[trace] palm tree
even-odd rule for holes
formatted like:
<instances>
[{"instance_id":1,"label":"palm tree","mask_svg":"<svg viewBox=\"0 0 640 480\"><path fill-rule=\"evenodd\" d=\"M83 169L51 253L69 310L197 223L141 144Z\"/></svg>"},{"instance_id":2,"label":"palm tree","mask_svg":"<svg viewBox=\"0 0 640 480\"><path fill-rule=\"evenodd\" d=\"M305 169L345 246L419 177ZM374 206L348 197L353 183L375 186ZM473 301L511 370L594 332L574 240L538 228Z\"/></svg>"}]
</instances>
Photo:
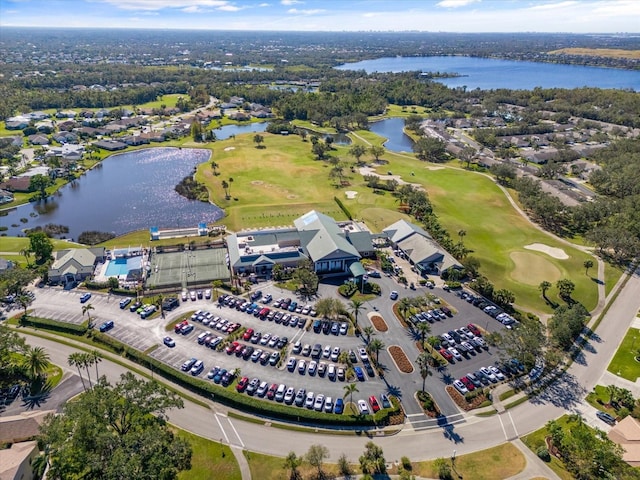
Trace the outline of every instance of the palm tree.
<instances>
[{"instance_id":1,"label":"palm tree","mask_svg":"<svg viewBox=\"0 0 640 480\"><path fill-rule=\"evenodd\" d=\"M83 365L82 353L78 352L74 352L68 356L68 365L72 367L76 367L82 383L83 384L83 388L86 392L86 386L82 375L81 368Z\"/></svg>"},{"instance_id":2,"label":"palm tree","mask_svg":"<svg viewBox=\"0 0 640 480\"><path fill-rule=\"evenodd\" d=\"M338 362L344 364L349 368L352 366L351 361L349 357L349 352L345 350L342 350L338 357Z\"/></svg>"},{"instance_id":3,"label":"palm tree","mask_svg":"<svg viewBox=\"0 0 640 480\"><path fill-rule=\"evenodd\" d=\"M297 469L302 464L302 458L298 457L292 450L285 459L283 467L290 470L290 480L296 480L300 478L300 474Z\"/></svg>"},{"instance_id":4,"label":"palm tree","mask_svg":"<svg viewBox=\"0 0 640 480\"><path fill-rule=\"evenodd\" d=\"M611 384L611 385L606 386L606 390L609 395L609 404L612 404L616 399L619 393L620 389L615 385Z\"/></svg>"},{"instance_id":5,"label":"palm tree","mask_svg":"<svg viewBox=\"0 0 640 480\"><path fill-rule=\"evenodd\" d=\"M91 303L88 303L82 306L82 313L83 317L86 314L88 318L88 323L90 329L91 327L91 317L90 312L95 309L92 305Z\"/></svg>"},{"instance_id":6,"label":"palm tree","mask_svg":"<svg viewBox=\"0 0 640 480\"><path fill-rule=\"evenodd\" d=\"M27 264L28 268L29 267L31 266L30 261L31 251L28 247L20 250L20 255L24 256L26 260Z\"/></svg>"},{"instance_id":7,"label":"palm tree","mask_svg":"<svg viewBox=\"0 0 640 480\"><path fill-rule=\"evenodd\" d=\"M353 383L350 383L343 386L345 393L343 397L343 399L349 396L350 402L351 403L353 403L353 398L352 398L354 393L358 393L359 391L357 387L357 384Z\"/></svg>"},{"instance_id":8,"label":"palm tree","mask_svg":"<svg viewBox=\"0 0 640 480\"><path fill-rule=\"evenodd\" d=\"M547 300L546 293L549 288L551 288L552 284L551 283L547 281L544 281L539 284L539 288L542 293L544 299Z\"/></svg>"},{"instance_id":9,"label":"palm tree","mask_svg":"<svg viewBox=\"0 0 640 480\"><path fill-rule=\"evenodd\" d=\"M90 389L92 388L92 384L90 376L90 372L89 368L94 365L94 361L92 357L89 353L82 353L81 355L81 359L82 365L85 369L87 373L89 388Z\"/></svg>"},{"instance_id":10,"label":"palm tree","mask_svg":"<svg viewBox=\"0 0 640 480\"><path fill-rule=\"evenodd\" d=\"M375 331L372 326L367 326L362 329L362 332L365 337L365 340L366 344L369 344L370 340L373 335L375 335Z\"/></svg>"},{"instance_id":11,"label":"palm tree","mask_svg":"<svg viewBox=\"0 0 640 480\"><path fill-rule=\"evenodd\" d=\"M426 378L432 374L430 368L432 365L432 359L431 355L427 354L426 352L422 352L416 359L416 364L418 365L421 377L423 381L422 386L422 392L426 391L425 390L425 384Z\"/></svg>"},{"instance_id":12,"label":"palm tree","mask_svg":"<svg viewBox=\"0 0 640 480\"><path fill-rule=\"evenodd\" d=\"M585 268L585 275L589 274L588 273L588 270L594 266L594 262L591 260L589 259L584 261L583 265Z\"/></svg>"},{"instance_id":13,"label":"palm tree","mask_svg":"<svg viewBox=\"0 0 640 480\"><path fill-rule=\"evenodd\" d=\"M159 310L161 317L165 318L164 317L163 306L164 297L161 293L156 296L155 303Z\"/></svg>"},{"instance_id":14,"label":"palm tree","mask_svg":"<svg viewBox=\"0 0 640 480\"><path fill-rule=\"evenodd\" d=\"M458 235L460 238L460 242L462 242L463 237L466 236L466 231L463 229L462 229L458 231Z\"/></svg>"},{"instance_id":15,"label":"palm tree","mask_svg":"<svg viewBox=\"0 0 640 480\"><path fill-rule=\"evenodd\" d=\"M425 322L421 322L416 325L416 330L420 333L421 343L423 350L425 347L425 339L428 334L431 333L431 329L429 324Z\"/></svg>"},{"instance_id":16,"label":"palm tree","mask_svg":"<svg viewBox=\"0 0 640 480\"><path fill-rule=\"evenodd\" d=\"M98 379L99 378L98 365L102 360L102 355L99 351L95 350L91 350L88 355L91 357L92 362L95 366L96 370L96 379Z\"/></svg>"},{"instance_id":17,"label":"palm tree","mask_svg":"<svg viewBox=\"0 0 640 480\"><path fill-rule=\"evenodd\" d=\"M412 299L408 297L403 297L398 304L398 311L405 321L407 317L407 313L411 311L412 305Z\"/></svg>"},{"instance_id":18,"label":"palm tree","mask_svg":"<svg viewBox=\"0 0 640 480\"><path fill-rule=\"evenodd\" d=\"M351 313L353 313L354 317L354 326L357 330L358 324L358 315L363 308L363 304L365 304L361 301L362 300L354 299L350 301L348 308Z\"/></svg>"},{"instance_id":19,"label":"palm tree","mask_svg":"<svg viewBox=\"0 0 640 480\"><path fill-rule=\"evenodd\" d=\"M212 282L212 286L214 294L214 298L217 298L220 292L217 290L223 286L223 282L220 280L215 280Z\"/></svg>"},{"instance_id":20,"label":"palm tree","mask_svg":"<svg viewBox=\"0 0 640 480\"><path fill-rule=\"evenodd\" d=\"M225 193L225 198L228 200L230 197L228 187L229 189L229 185L227 181L223 180L222 180L221 184L223 189Z\"/></svg>"},{"instance_id":21,"label":"palm tree","mask_svg":"<svg viewBox=\"0 0 640 480\"><path fill-rule=\"evenodd\" d=\"M333 298L324 298L316 301L315 309L319 316L326 318L331 318L335 315L336 307L335 302Z\"/></svg>"},{"instance_id":22,"label":"palm tree","mask_svg":"<svg viewBox=\"0 0 640 480\"><path fill-rule=\"evenodd\" d=\"M378 364L378 359L379 351L384 349L385 345L383 341L379 339L374 339L369 343L368 347L369 351L375 356L375 363Z\"/></svg>"},{"instance_id":23,"label":"palm tree","mask_svg":"<svg viewBox=\"0 0 640 480\"><path fill-rule=\"evenodd\" d=\"M218 166L217 162L213 161L210 162L210 163L214 176L216 176L218 175L217 170Z\"/></svg>"},{"instance_id":24,"label":"palm tree","mask_svg":"<svg viewBox=\"0 0 640 480\"><path fill-rule=\"evenodd\" d=\"M31 379L35 379L43 374L49 366L49 360L50 358L43 347L36 347L28 346L25 352L24 365L28 372Z\"/></svg>"}]
</instances>

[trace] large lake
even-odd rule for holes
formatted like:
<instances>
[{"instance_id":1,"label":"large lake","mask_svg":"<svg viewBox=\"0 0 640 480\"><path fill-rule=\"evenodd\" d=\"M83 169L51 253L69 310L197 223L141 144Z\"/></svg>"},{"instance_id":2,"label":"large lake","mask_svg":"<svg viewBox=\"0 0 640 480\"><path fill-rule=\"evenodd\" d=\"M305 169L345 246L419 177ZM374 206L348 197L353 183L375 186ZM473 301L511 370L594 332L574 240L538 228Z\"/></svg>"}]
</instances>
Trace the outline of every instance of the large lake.
<instances>
[{"instance_id":1,"label":"large lake","mask_svg":"<svg viewBox=\"0 0 640 480\"><path fill-rule=\"evenodd\" d=\"M211 151L203 149L151 148L111 156L72 184L68 184L45 202L36 202L11 210L7 216L0 217L0 223L10 228L5 233L10 236L21 235L24 228L32 228L50 223L68 226L70 230L66 237L76 239L81 232L93 230L121 234L154 226L161 227L196 227L199 222L213 222L223 217L223 211L215 205L186 199L175 192L174 187L182 178L193 172L195 166L209 160ZM27 223L20 222L24 218L28 219Z\"/></svg>"},{"instance_id":2,"label":"large lake","mask_svg":"<svg viewBox=\"0 0 640 480\"><path fill-rule=\"evenodd\" d=\"M434 57L388 57L346 64L336 67L343 70L364 70L368 73L377 72L396 72L411 71L457 73L463 77L436 79L450 87L459 87L466 86L469 90L478 88L484 90L504 88L508 89L561 88L598 87L608 89L632 89L640 92L640 71L634 71L570 65L515 61L459 56L438 56Z\"/></svg>"}]
</instances>

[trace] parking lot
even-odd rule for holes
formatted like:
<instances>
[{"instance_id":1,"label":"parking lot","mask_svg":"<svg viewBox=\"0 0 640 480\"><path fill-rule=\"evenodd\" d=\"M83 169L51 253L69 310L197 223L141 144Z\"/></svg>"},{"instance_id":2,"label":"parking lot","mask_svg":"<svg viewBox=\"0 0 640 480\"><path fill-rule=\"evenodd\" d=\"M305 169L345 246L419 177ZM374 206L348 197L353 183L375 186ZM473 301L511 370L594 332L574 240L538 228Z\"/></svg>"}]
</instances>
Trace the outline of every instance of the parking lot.
<instances>
[{"instance_id":1,"label":"parking lot","mask_svg":"<svg viewBox=\"0 0 640 480\"><path fill-rule=\"evenodd\" d=\"M219 306L216 300L199 299L183 301L177 309L167 313L164 319L157 314L150 319L143 319L126 309L118 308L121 297L94 293L87 303L94 307L90 312L96 326L107 320L114 320L114 326L107 334L141 351L147 350L154 345L159 345L150 355L178 370L187 359L196 358L203 361L205 367L198 377L206 379L210 369L217 366L232 371L239 368L240 376L259 379L268 383L283 383L296 389L302 388L336 398L344 396L347 380L330 379L328 374L309 374L308 367L312 358L290 352L297 341L301 347L321 344L321 349L339 347L341 351L355 351L365 345L362 338L349 334L316 333L310 327L315 318L299 314L305 321L304 328L286 326L271 319L263 319L226 306ZM453 316L430 323L431 335L439 335L474 323L481 331L494 331L504 328L502 324L465 300L450 292L437 288L412 290L399 288L393 278L378 279L383 289L381 296L365 305L370 311L377 310L385 319L389 327L387 332L376 334L387 346L400 345L413 363L417 357L416 339L394 318L389 292L393 290L399 291L400 297L422 295L427 292L434 293L452 307ZM209 331L216 336L226 337L225 333L193 320L194 329L185 335L165 331L166 325L189 317L197 310L210 313L210 317L219 317L253 330L261 336L267 333L271 336L287 337L288 343L287 353L277 367L262 363L258 356L255 361L212 349L198 343L197 339L201 333ZM422 411L412 397L422 381L416 369L412 375L398 372L387 351L383 349L378 356L387 369L384 382L377 376L370 376L364 370L364 380L357 382L358 393L354 395L354 400L390 392L395 393L402 399L408 414L416 414ZM427 380L427 387L446 415L455 414L457 410L443 389L446 384L482 367L495 364L498 358L493 348L479 350L448 365L443 375L437 374ZM81 292L54 288L36 289L36 299L32 306L36 315L62 321L79 324L86 319L80 301ZM238 343L271 353L281 349L275 347L240 339ZM264 294L272 294L274 301L288 293L270 285L263 285ZM333 295L335 287L322 284L321 296ZM167 334L175 340L175 348L167 347L161 342ZM296 357L296 365L292 372L287 369L287 362L290 356ZM369 326L365 311L359 318L360 327ZM316 363L334 364L338 367L338 363L322 356ZM305 359L304 374L298 371L298 362ZM273 311L287 312L269 305ZM353 366L363 367L361 360Z\"/></svg>"}]
</instances>

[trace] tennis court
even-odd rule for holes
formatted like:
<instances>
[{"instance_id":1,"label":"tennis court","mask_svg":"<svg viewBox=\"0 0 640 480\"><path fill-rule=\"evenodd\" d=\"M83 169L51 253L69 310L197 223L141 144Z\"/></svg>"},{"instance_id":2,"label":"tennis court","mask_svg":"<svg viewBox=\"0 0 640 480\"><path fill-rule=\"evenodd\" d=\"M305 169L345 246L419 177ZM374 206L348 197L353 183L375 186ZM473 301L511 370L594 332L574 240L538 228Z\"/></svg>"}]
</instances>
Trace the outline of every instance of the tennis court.
<instances>
[{"instance_id":1,"label":"tennis court","mask_svg":"<svg viewBox=\"0 0 640 480\"><path fill-rule=\"evenodd\" d=\"M146 282L146 286L158 289L176 287L188 288L194 286L205 286L216 280L229 280L230 274L226 262L227 248L209 248L198 250L189 250L167 253L153 253L150 257L150 274Z\"/></svg>"}]
</instances>

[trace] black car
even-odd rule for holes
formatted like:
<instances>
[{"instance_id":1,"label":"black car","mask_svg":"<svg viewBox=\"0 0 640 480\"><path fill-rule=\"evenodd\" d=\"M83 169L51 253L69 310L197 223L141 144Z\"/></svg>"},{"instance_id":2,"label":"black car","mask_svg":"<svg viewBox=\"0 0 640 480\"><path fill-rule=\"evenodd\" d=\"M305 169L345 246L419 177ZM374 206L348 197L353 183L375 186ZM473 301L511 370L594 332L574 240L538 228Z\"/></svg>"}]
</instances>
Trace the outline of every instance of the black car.
<instances>
[{"instance_id":1,"label":"black car","mask_svg":"<svg viewBox=\"0 0 640 480\"><path fill-rule=\"evenodd\" d=\"M136 301L136 302L132 304L129 308L130 312L136 312L136 310L142 306L142 302L140 301Z\"/></svg>"},{"instance_id":2,"label":"black car","mask_svg":"<svg viewBox=\"0 0 640 480\"><path fill-rule=\"evenodd\" d=\"M105 322L99 327L99 331L104 333L105 332L106 332L114 327L114 321L112 320Z\"/></svg>"},{"instance_id":3,"label":"black car","mask_svg":"<svg viewBox=\"0 0 640 480\"><path fill-rule=\"evenodd\" d=\"M164 311L170 311L178 307L179 305L179 301L176 297L172 297L164 300L162 304L162 307Z\"/></svg>"}]
</instances>

